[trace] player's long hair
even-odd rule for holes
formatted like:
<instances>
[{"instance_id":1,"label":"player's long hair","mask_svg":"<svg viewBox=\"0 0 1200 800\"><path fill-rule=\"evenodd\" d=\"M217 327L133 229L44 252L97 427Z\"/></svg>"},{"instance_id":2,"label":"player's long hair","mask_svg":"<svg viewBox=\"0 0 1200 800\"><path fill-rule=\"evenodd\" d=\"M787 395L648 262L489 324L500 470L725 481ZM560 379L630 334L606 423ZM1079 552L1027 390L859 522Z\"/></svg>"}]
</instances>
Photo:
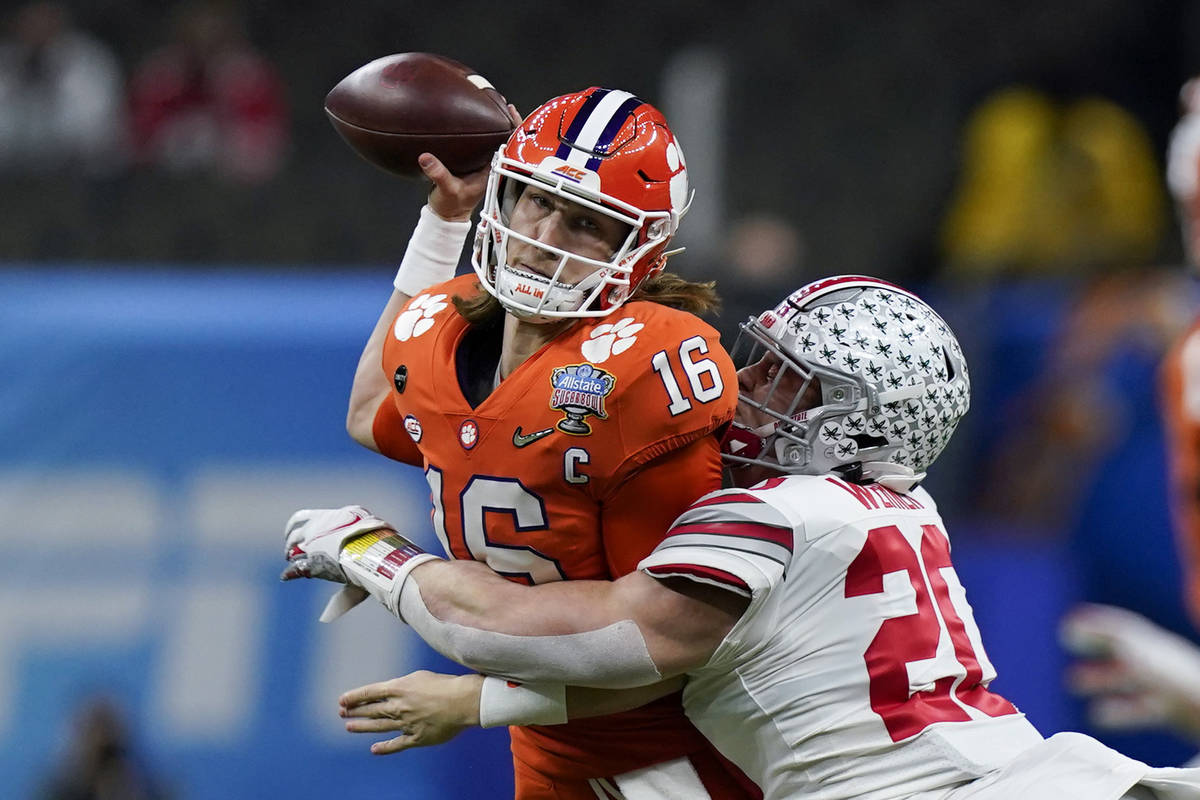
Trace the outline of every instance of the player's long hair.
<instances>
[{"instance_id":1,"label":"player's long hair","mask_svg":"<svg viewBox=\"0 0 1200 800\"><path fill-rule=\"evenodd\" d=\"M673 273L663 272L646 279L629 300L653 302L697 315L717 312L720 307L720 300L713 281L701 282L690 281ZM473 325L485 322L504 311L496 298L484 290L480 283L475 283L476 293L470 297L455 295L452 301L459 314Z\"/></svg>"}]
</instances>

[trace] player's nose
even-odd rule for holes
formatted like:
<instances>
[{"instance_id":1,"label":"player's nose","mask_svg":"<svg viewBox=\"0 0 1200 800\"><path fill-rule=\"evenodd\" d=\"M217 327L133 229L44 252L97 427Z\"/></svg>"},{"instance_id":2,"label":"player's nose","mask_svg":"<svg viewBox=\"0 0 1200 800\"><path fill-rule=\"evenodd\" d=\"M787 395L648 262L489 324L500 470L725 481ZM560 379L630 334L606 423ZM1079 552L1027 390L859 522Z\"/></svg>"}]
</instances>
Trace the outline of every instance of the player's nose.
<instances>
[{"instance_id":1,"label":"player's nose","mask_svg":"<svg viewBox=\"0 0 1200 800\"><path fill-rule=\"evenodd\" d=\"M565 221L561 210L555 210L537 221L533 238L539 243L554 247L561 247L565 230Z\"/></svg>"}]
</instances>

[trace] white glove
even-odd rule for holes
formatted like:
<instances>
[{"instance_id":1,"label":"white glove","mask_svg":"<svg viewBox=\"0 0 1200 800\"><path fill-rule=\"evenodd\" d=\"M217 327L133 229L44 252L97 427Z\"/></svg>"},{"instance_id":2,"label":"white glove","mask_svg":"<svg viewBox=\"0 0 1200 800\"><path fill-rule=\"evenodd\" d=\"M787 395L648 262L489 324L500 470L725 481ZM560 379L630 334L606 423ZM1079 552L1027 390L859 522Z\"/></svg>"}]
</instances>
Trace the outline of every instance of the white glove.
<instances>
[{"instance_id":1,"label":"white glove","mask_svg":"<svg viewBox=\"0 0 1200 800\"><path fill-rule=\"evenodd\" d=\"M381 529L394 530L391 525L360 506L353 505L335 509L301 509L290 517L285 528L285 559L289 562L279 578L284 581L300 578L318 578L345 584L352 582L340 563L341 550L346 541L362 534Z\"/></svg>"},{"instance_id":2,"label":"white glove","mask_svg":"<svg viewBox=\"0 0 1200 800\"><path fill-rule=\"evenodd\" d=\"M360 506L347 506L339 509L304 509L292 515L285 529L285 557L289 562L280 577L284 581L300 578L319 578L347 585L330 600L319 619L323 622L332 621L363 601L369 595L375 596L397 617L400 589L409 572L418 565L435 558L401 535L388 523Z\"/></svg>"},{"instance_id":3,"label":"white glove","mask_svg":"<svg viewBox=\"0 0 1200 800\"><path fill-rule=\"evenodd\" d=\"M1089 697L1089 716L1100 728L1119 729L1168 726L1200 742L1200 648L1188 640L1164 629L1142 616L1124 608L1095 604L1081 604L1065 616L1060 626L1060 638L1065 648L1082 658L1068 672L1068 685L1074 692Z\"/></svg>"}]
</instances>

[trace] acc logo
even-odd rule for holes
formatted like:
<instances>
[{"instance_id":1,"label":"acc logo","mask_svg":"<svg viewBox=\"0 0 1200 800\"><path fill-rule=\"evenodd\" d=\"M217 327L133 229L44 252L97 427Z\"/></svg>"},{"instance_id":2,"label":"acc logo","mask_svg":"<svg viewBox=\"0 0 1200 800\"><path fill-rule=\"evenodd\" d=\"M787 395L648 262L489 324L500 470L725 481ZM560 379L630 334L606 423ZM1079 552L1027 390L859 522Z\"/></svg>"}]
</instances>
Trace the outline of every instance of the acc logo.
<instances>
[{"instance_id":1,"label":"acc logo","mask_svg":"<svg viewBox=\"0 0 1200 800\"><path fill-rule=\"evenodd\" d=\"M404 428L414 442L419 443L423 434L422 425L414 415L410 414L405 416L403 423Z\"/></svg>"},{"instance_id":2,"label":"acc logo","mask_svg":"<svg viewBox=\"0 0 1200 800\"><path fill-rule=\"evenodd\" d=\"M472 420L468 419L461 424L459 431L460 444L467 450L472 449L478 441L479 431L477 423Z\"/></svg>"},{"instance_id":3,"label":"acc logo","mask_svg":"<svg viewBox=\"0 0 1200 800\"><path fill-rule=\"evenodd\" d=\"M587 171L565 164L555 168L552 172L575 182L579 182L587 175Z\"/></svg>"},{"instance_id":4,"label":"acc logo","mask_svg":"<svg viewBox=\"0 0 1200 800\"><path fill-rule=\"evenodd\" d=\"M601 419L608 418L604 406L604 398L611 393L615 385L615 379L611 374L588 363L554 368L550 378L553 389L550 405L552 409L561 411L567 416L557 423L557 428L566 433L577 435L591 434L591 428L584 419L591 414Z\"/></svg>"}]
</instances>

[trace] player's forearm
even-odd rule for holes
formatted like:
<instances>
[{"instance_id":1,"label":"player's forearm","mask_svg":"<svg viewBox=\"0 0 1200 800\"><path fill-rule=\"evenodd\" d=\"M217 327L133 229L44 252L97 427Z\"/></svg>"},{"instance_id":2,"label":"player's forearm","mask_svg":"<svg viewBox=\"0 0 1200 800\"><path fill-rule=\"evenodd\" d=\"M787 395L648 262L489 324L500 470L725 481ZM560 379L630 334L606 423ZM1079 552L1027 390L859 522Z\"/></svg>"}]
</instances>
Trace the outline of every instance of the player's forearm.
<instances>
[{"instance_id":1,"label":"player's forearm","mask_svg":"<svg viewBox=\"0 0 1200 800\"><path fill-rule=\"evenodd\" d=\"M480 565L457 562L431 562L414 571L404 583L398 603L399 614L429 645L445 656L478 671L519 680L618 688L639 686L659 681L663 677L653 662L637 624L626 616L610 622L607 616L597 615L585 595L563 594L558 583L530 588L506 581ZM613 586L602 582L569 582L571 589Z\"/></svg>"},{"instance_id":2,"label":"player's forearm","mask_svg":"<svg viewBox=\"0 0 1200 800\"><path fill-rule=\"evenodd\" d=\"M394 318L408 301L410 296L395 290L382 312L360 356L352 384L346 421L347 432L355 441L372 450L379 451L373 432L373 424L380 406L387 398L391 387L382 368L382 356L384 344Z\"/></svg>"},{"instance_id":3,"label":"player's forearm","mask_svg":"<svg viewBox=\"0 0 1200 800\"><path fill-rule=\"evenodd\" d=\"M475 684L464 683L457 688L459 698L455 704L461 708L473 701L479 706L476 716L481 727L543 725L561 724L570 720L608 715L639 708L654 700L680 690L685 682L682 676L649 685L625 689L601 689L543 683L516 683L490 676Z\"/></svg>"},{"instance_id":4,"label":"player's forearm","mask_svg":"<svg viewBox=\"0 0 1200 800\"><path fill-rule=\"evenodd\" d=\"M602 689L568 685L566 692L567 715L569 719L576 719L608 715L638 708L661 697L671 694L682 689L686 679L682 676L678 676L653 684L625 689Z\"/></svg>"},{"instance_id":5,"label":"player's forearm","mask_svg":"<svg viewBox=\"0 0 1200 800\"><path fill-rule=\"evenodd\" d=\"M548 636L584 632L616 622L625 617L613 601L613 583L606 581L571 581L530 586L507 580L481 562L457 560L431 562L414 571L413 578L418 582L425 605L434 616L446 622L472 628L519 636Z\"/></svg>"},{"instance_id":6,"label":"player's forearm","mask_svg":"<svg viewBox=\"0 0 1200 800\"><path fill-rule=\"evenodd\" d=\"M747 599L727 591L684 579L663 581L635 572L616 581L566 581L528 587L505 580L478 562L431 561L412 570L398 605L403 619L440 653L478 671L529 681L552 681L570 685L616 688L645 685L705 664L747 607Z\"/></svg>"}]
</instances>

